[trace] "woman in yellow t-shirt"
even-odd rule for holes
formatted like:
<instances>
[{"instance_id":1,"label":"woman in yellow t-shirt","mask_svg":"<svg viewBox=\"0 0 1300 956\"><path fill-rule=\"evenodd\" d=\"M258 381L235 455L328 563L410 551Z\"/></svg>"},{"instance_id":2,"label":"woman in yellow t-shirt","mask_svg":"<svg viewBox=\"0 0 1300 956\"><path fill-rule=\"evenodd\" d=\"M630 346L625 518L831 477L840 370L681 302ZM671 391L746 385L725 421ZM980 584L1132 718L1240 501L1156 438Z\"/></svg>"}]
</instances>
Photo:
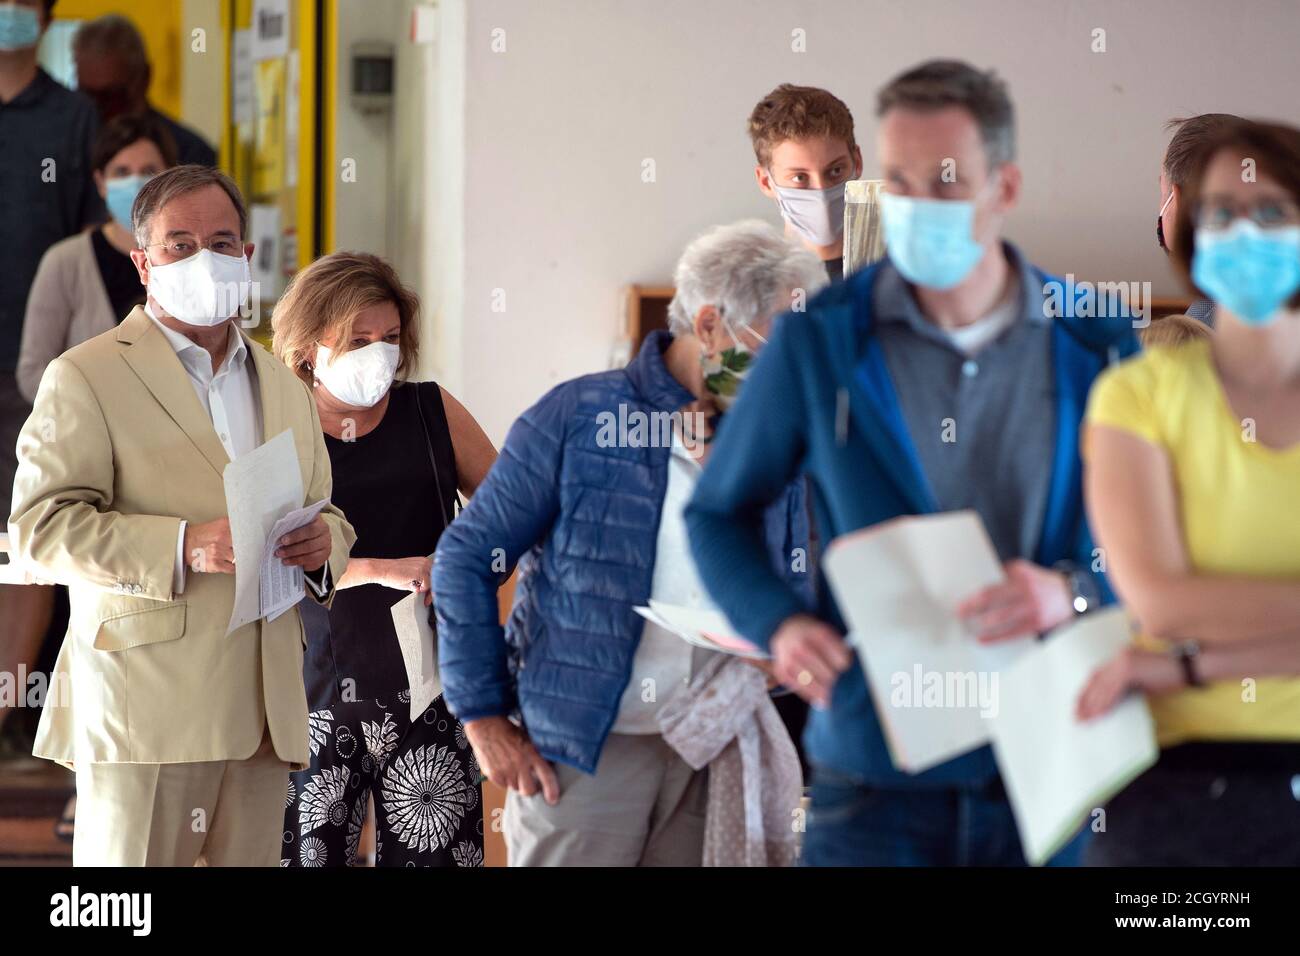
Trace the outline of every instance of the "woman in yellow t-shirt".
<instances>
[{"instance_id":1,"label":"woman in yellow t-shirt","mask_svg":"<svg viewBox=\"0 0 1300 956\"><path fill-rule=\"evenodd\" d=\"M1085 860L1100 865L1300 865L1300 129L1248 121L1222 131L1205 148L1180 198L1172 257L1189 287L1216 302L1217 325L1210 339L1154 349L1100 377L1090 397L1085 437L1086 493L1089 515L1115 587L1143 635L1132 647L1093 674L1077 704L1081 719L1105 713L1130 690L1147 693L1162 749L1160 761L1108 805L1106 831L1094 835Z\"/></svg>"}]
</instances>

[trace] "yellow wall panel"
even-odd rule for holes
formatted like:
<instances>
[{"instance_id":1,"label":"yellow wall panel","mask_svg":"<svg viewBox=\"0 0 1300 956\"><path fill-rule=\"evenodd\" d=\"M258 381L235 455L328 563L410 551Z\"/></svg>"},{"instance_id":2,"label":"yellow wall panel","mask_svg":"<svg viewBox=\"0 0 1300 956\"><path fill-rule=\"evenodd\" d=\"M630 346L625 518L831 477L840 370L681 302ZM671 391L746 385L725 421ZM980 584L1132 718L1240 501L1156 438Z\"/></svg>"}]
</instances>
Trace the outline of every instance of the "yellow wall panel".
<instances>
[{"instance_id":1,"label":"yellow wall panel","mask_svg":"<svg viewBox=\"0 0 1300 956\"><path fill-rule=\"evenodd\" d=\"M181 43L188 43L188 37L181 37L182 21L180 0L150 0L146 3L131 3L120 0L59 0L54 11L56 20L90 20L109 13L121 14L133 23L142 36L152 68L149 96L152 105L171 116L179 116L181 100Z\"/></svg>"}]
</instances>

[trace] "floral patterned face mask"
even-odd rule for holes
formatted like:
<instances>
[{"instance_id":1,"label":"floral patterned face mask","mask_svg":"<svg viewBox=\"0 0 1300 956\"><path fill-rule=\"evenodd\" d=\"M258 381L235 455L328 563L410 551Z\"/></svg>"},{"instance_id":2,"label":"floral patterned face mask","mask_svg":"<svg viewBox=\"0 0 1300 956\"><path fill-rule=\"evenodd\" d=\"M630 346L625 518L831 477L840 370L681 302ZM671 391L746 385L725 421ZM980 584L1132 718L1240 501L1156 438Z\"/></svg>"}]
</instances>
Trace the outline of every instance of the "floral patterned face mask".
<instances>
[{"instance_id":1,"label":"floral patterned face mask","mask_svg":"<svg viewBox=\"0 0 1300 956\"><path fill-rule=\"evenodd\" d=\"M701 363L704 374L704 384L719 411L725 412L734 404L742 381L748 376L754 361L754 353L741 343L736 331L724 316L722 320L735 345L713 356L701 354ZM767 340L751 328L749 332L766 345Z\"/></svg>"}]
</instances>

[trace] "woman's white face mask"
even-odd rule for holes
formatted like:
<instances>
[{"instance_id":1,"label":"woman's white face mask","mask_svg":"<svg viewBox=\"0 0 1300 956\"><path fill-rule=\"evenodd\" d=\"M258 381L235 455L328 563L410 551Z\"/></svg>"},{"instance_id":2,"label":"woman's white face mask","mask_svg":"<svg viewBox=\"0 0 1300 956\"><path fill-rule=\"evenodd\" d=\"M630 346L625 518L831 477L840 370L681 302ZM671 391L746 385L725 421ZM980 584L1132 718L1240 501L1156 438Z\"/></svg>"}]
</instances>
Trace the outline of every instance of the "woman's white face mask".
<instances>
[{"instance_id":1,"label":"woman's white face mask","mask_svg":"<svg viewBox=\"0 0 1300 956\"><path fill-rule=\"evenodd\" d=\"M317 380L338 400L352 407L372 407L380 401L392 385L400 358L399 345L379 341L337 355L326 345L318 345L314 373Z\"/></svg>"}]
</instances>

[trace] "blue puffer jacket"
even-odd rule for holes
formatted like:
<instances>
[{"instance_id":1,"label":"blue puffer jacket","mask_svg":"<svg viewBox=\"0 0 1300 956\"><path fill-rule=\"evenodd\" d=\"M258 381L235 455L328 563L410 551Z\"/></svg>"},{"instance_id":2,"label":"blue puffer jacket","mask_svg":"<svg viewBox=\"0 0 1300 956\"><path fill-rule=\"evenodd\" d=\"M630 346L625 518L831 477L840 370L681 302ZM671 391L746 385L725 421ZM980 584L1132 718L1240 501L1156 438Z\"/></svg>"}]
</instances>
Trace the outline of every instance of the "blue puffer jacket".
<instances>
[{"instance_id":1,"label":"blue puffer jacket","mask_svg":"<svg viewBox=\"0 0 1300 956\"><path fill-rule=\"evenodd\" d=\"M626 368L581 377L557 386L515 421L498 460L468 506L440 538L432 575L439 645L439 662L446 704L462 721L518 713L542 756L593 773L618 709L645 622L632 609L650 598L661 507L666 488L670 449L650 427L645 443L609 442L609 417L634 424L640 416L676 412L694 399L668 372L662 356L672 337L657 331ZM765 522L775 570L812 606L812 574L807 571L809 528L803 483L797 482L769 508ZM498 623L497 589L522 557L513 610L505 633Z\"/></svg>"}]
</instances>

